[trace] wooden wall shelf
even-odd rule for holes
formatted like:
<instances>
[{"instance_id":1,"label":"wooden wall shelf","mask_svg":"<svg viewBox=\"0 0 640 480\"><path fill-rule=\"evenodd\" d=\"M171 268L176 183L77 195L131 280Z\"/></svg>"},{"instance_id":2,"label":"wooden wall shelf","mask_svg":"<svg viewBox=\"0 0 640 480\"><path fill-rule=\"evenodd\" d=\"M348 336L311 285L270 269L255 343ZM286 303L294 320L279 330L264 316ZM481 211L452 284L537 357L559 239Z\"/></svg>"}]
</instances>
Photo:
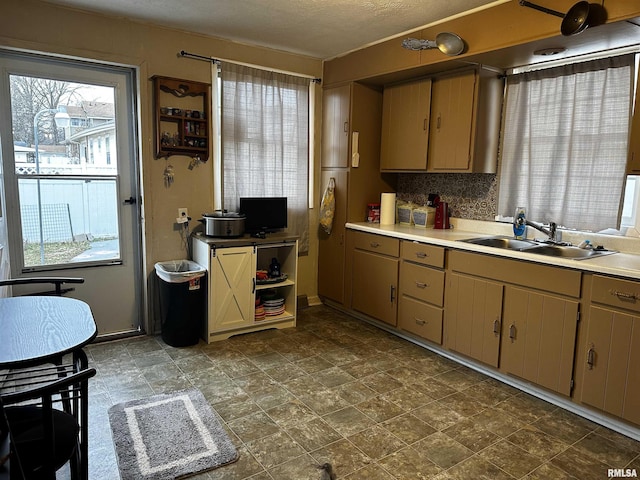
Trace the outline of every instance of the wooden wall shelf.
<instances>
[{"instance_id":1,"label":"wooden wall shelf","mask_svg":"<svg viewBox=\"0 0 640 480\"><path fill-rule=\"evenodd\" d=\"M209 126L210 112L210 84L160 76L155 76L151 78L154 83L154 103L156 135L156 158L168 157L174 155L183 155L207 161L209 156L210 146L210 130Z\"/></svg>"}]
</instances>

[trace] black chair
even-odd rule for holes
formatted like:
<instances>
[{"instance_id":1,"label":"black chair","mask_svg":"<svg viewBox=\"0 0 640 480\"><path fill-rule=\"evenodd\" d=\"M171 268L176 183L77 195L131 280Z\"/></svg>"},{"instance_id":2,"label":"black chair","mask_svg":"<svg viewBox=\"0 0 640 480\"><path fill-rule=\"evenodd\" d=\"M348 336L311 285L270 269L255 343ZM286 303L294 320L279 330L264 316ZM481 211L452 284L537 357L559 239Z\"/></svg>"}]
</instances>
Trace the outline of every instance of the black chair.
<instances>
[{"instance_id":1,"label":"black chair","mask_svg":"<svg viewBox=\"0 0 640 480\"><path fill-rule=\"evenodd\" d=\"M84 279L75 277L26 277L22 278L0 280L0 287L6 286L21 285L44 284L54 284L54 290L34 293L29 295L57 295L59 296L74 290L72 287L61 288L66 283L80 284L84 283Z\"/></svg>"},{"instance_id":2,"label":"black chair","mask_svg":"<svg viewBox=\"0 0 640 480\"><path fill-rule=\"evenodd\" d=\"M69 461L72 480L87 480L88 473L88 379L96 374L95 368L88 368L88 360L83 350L73 352L72 361L65 363L63 356L53 359L51 364L1 372L4 378L0 378L0 406L2 410L0 417L0 479L55 479L55 472ZM66 284L84 284L84 278L68 277L28 277L23 278L0 280L0 286L51 284L54 289L32 293L27 295L63 295L75 289L71 287L62 288Z\"/></svg>"},{"instance_id":3,"label":"black chair","mask_svg":"<svg viewBox=\"0 0 640 480\"><path fill-rule=\"evenodd\" d=\"M9 455L4 466L0 468L0 479L4 475L9 479L32 480L54 480L58 469L70 461L71 480L86 480L88 476L88 427L88 379L97 374L94 368L86 368L86 360L73 365L41 367L24 369L10 375L9 380L0 392L0 406L2 410L0 426L5 442L9 439ZM65 369L65 376L60 377L61 368Z\"/></svg>"}]
</instances>

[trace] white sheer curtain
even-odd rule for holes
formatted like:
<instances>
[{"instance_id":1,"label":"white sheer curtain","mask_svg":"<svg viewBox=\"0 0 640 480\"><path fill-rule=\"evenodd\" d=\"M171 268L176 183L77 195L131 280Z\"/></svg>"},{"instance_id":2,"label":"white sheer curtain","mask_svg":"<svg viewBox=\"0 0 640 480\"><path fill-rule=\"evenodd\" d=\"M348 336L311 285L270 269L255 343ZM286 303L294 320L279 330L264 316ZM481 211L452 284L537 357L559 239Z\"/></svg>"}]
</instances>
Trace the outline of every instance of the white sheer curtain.
<instances>
[{"instance_id":1,"label":"white sheer curtain","mask_svg":"<svg viewBox=\"0 0 640 480\"><path fill-rule=\"evenodd\" d=\"M508 76L501 161L498 214L512 217L517 206L527 207L527 217L533 221L546 222L552 221L570 228L595 231L618 227L626 165L634 58L628 55L563 66Z\"/></svg>"},{"instance_id":2,"label":"white sheer curtain","mask_svg":"<svg viewBox=\"0 0 640 480\"><path fill-rule=\"evenodd\" d=\"M308 160L309 112L309 79L223 62L221 66L222 84L222 152L224 208L230 211L237 211L240 197L269 197L286 196L288 204L288 227L287 231L300 236L299 247L301 253L308 252Z\"/></svg>"}]
</instances>

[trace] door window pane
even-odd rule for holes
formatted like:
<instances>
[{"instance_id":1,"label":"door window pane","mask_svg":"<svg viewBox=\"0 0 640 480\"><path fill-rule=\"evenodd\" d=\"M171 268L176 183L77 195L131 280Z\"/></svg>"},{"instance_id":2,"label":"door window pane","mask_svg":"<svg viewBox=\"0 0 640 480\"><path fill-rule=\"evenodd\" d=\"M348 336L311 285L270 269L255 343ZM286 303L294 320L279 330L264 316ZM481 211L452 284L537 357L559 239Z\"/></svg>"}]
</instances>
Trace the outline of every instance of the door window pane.
<instances>
[{"instance_id":1,"label":"door window pane","mask_svg":"<svg viewBox=\"0 0 640 480\"><path fill-rule=\"evenodd\" d=\"M120 237L118 215L117 177L118 173L117 150L110 148L111 142L116 143L115 92L113 87L76 83L32 76L10 75L12 118L15 170L18 182L24 267L28 268L79 263L120 260ZM110 140L103 148L103 137Z\"/></svg>"},{"instance_id":2,"label":"door window pane","mask_svg":"<svg viewBox=\"0 0 640 480\"><path fill-rule=\"evenodd\" d=\"M18 180L22 229L24 260L25 267L120 259L120 252L118 228L116 179L101 178L89 179L62 178L58 179L41 179L22 176Z\"/></svg>"}]
</instances>

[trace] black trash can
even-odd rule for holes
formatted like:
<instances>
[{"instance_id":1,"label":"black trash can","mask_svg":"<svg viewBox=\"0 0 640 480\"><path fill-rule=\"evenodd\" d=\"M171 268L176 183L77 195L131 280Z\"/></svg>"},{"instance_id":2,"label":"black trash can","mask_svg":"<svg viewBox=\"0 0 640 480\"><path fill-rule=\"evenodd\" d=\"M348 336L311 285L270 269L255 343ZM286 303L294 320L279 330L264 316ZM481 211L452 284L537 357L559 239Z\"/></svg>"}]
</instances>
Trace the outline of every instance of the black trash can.
<instances>
[{"instance_id":1,"label":"black trash can","mask_svg":"<svg viewBox=\"0 0 640 480\"><path fill-rule=\"evenodd\" d=\"M195 262L187 260L177 260L165 262L159 262L155 264L156 273L159 279L159 301L161 321L161 337L168 345L176 347L183 347L197 344L203 330L206 317L206 269Z\"/></svg>"}]
</instances>

